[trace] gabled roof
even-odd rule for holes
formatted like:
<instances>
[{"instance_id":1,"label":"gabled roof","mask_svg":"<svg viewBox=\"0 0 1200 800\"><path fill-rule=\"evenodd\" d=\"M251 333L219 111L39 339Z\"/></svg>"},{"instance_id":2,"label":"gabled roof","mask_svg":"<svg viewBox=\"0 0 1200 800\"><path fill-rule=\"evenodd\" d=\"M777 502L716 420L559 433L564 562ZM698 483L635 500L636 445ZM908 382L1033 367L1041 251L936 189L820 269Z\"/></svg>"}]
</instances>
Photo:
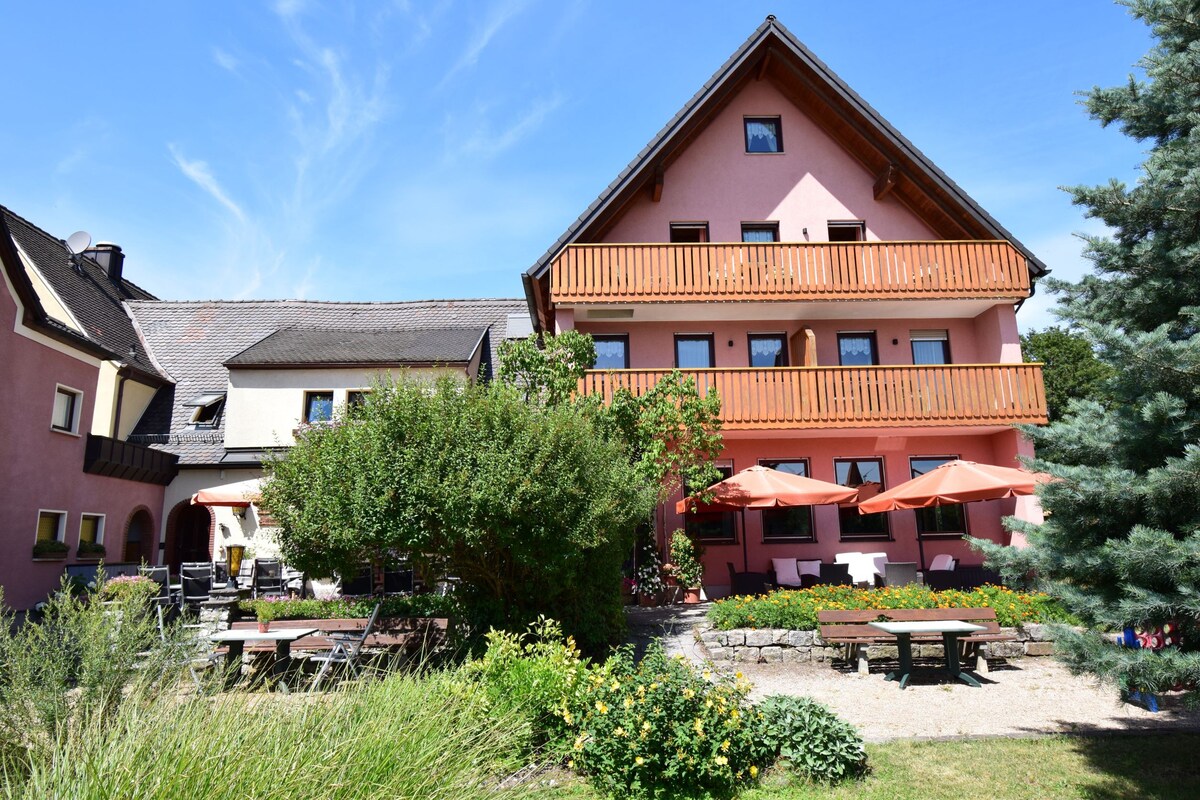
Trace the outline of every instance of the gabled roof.
<instances>
[{"instance_id":1,"label":"gabled roof","mask_svg":"<svg viewBox=\"0 0 1200 800\"><path fill-rule=\"evenodd\" d=\"M227 368L280 368L298 366L360 365L365 366L400 365L465 364L470 362L482 343L488 331L487 327L441 328L410 330L288 329L275 332L226 361Z\"/></svg>"},{"instance_id":2,"label":"gabled roof","mask_svg":"<svg viewBox=\"0 0 1200 800\"><path fill-rule=\"evenodd\" d=\"M874 175L892 168L893 193L947 239L1000 239L1010 241L1025 256L1034 277L1049 272L1045 265L806 47L773 16L769 16L743 44L615 178L523 276L531 311L534 306L533 281L543 278L551 262L565 247L577 241L595 241L638 191L646 190L727 103L745 81L768 78L803 108Z\"/></svg>"},{"instance_id":3,"label":"gabled roof","mask_svg":"<svg viewBox=\"0 0 1200 800\"><path fill-rule=\"evenodd\" d=\"M182 466L215 465L225 456L223 413L215 429L195 430L188 428L196 407L187 404L205 392L225 393L228 382L227 361L282 330L369 331L473 330L477 333L488 330L484 367L496 363L498 344L506 338L507 316L524 310L525 302L516 298L365 303L346 303L290 300L173 302L169 301L133 301L128 305L156 360L177 384L159 390L130 439L179 454Z\"/></svg>"},{"instance_id":4,"label":"gabled roof","mask_svg":"<svg viewBox=\"0 0 1200 800\"><path fill-rule=\"evenodd\" d=\"M112 281L103 267L87 256L79 256L77 272L65 243L0 205L0 254L7 264L13 259L22 274L20 284L32 289L16 250L18 246L33 263L42 277L82 327L82 333L49 316L35 296L21 298L31 322L55 338L82 348L101 358L122 361L150 382L159 383L163 378L148 356L123 304L127 300L153 300L154 296L127 280Z\"/></svg>"}]
</instances>

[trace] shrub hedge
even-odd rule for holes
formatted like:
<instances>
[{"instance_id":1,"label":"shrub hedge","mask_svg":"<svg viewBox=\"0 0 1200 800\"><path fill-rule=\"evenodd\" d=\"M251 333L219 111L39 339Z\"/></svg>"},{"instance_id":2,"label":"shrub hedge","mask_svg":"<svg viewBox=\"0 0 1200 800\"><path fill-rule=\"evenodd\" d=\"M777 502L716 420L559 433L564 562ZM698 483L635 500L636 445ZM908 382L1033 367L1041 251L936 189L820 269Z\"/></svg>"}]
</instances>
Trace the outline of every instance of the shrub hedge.
<instances>
[{"instance_id":1,"label":"shrub hedge","mask_svg":"<svg viewBox=\"0 0 1200 800\"><path fill-rule=\"evenodd\" d=\"M1067 614L1046 594L1017 592L1001 586L986 585L970 591L953 590L935 591L920 585L910 586L863 589L847 586L819 586L801 590L781 590L760 596L737 596L718 600L709 611L709 619L715 628L722 630L738 628L780 628L800 630L817 629L817 611L833 609L906 609L972 607L994 607L1000 626L1012 626L1022 622L1052 622L1069 621Z\"/></svg>"},{"instance_id":2,"label":"shrub hedge","mask_svg":"<svg viewBox=\"0 0 1200 800\"><path fill-rule=\"evenodd\" d=\"M270 598L242 601L238 605L241 612L258 616L259 607L265 605L270 606L267 617L277 620L312 619L349 619L369 617L378 599L366 596L362 597L343 597L323 600L313 599ZM420 595L384 597L380 615L386 617L457 617L457 604L454 597L429 594Z\"/></svg>"}]
</instances>

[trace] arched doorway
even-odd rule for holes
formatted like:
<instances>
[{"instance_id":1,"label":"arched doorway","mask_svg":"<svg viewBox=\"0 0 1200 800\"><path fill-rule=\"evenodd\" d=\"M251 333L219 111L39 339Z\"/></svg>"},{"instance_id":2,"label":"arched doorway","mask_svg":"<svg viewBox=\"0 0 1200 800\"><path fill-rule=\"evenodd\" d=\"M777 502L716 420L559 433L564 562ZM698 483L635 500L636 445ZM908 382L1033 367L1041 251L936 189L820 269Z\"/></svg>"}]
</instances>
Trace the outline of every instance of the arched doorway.
<instances>
[{"instance_id":1,"label":"arched doorway","mask_svg":"<svg viewBox=\"0 0 1200 800\"><path fill-rule=\"evenodd\" d=\"M193 505L185 501L173 510L168 526L166 545L166 562L173 574L178 573L181 563L212 561L210 546L211 541L212 519L211 512L206 506Z\"/></svg>"},{"instance_id":2,"label":"arched doorway","mask_svg":"<svg viewBox=\"0 0 1200 800\"><path fill-rule=\"evenodd\" d=\"M145 508L134 511L128 522L125 533L123 556L123 561L130 563L139 563L143 561L150 564L155 564L155 552L157 541L152 517Z\"/></svg>"}]
</instances>

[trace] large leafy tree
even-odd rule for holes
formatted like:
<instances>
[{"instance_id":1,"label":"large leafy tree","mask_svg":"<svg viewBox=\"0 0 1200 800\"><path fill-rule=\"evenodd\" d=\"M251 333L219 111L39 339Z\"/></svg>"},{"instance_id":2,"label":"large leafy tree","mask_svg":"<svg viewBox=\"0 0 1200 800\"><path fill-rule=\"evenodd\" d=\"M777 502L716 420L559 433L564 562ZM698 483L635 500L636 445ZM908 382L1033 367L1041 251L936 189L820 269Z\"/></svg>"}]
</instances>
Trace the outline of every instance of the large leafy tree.
<instances>
[{"instance_id":1,"label":"large leafy tree","mask_svg":"<svg viewBox=\"0 0 1200 800\"><path fill-rule=\"evenodd\" d=\"M262 501L279 519L281 551L292 564L320 576L401 551L436 561L461 579L460 595L468 619L479 632L490 626L520 628L540 615L553 616L589 650L595 651L624 631L619 587L621 564L633 543L635 530L651 511L657 494L639 475L622 441L606 435L586 415L569 406L530 403L507 384L465 386L447 379L432 386L408 380L382 384L354 414L303 432L284 457L270 463Z\"/></svg>"},{"instance_id":2,"label":"large leafy tree","mask_svg":"<svg viewBox=\"0 0 1200 800\"><path fill-rule=\"evenodd\" d=\"M1148 153L1136 186L1114 181L1102 186L1070 188L1076 203L1111 229L1111 237L1090 237L1085 248L1095 272L1078 283L1053 282L1051 288L1061 294L1059 314L1083 332L1098 356L1115 371L1100 400L1077 401L1062 419L1045 428L1028 430L1038 448L1034 467L1059 477L1039 493L1048 518L1040 527L1009 523L1027 534L1032 546L1019 552L988 547L989 557L1011 575L1029 572L1083 620L1090 632L1065 636L1059 645L1071 667L1116 679L1124 689L1161 690L1184 685L1195 700L1200 679L1200 334L1200 16L1195 3L1182 0L1134 0L1126 5L1151 27L1157 43L1141 63L1146 79L1088 92L1085 106L1102 125L1117 124L1124 133L1148 144ZM1156 651L1118 647L1111 633L1127 626L1153 627L1175 625L1183 643Z\"/></svg>"},{"instance_id":3,"label":"large leafy tree","mask_svg":"<svg viewBox=\"0 0 1200 800\"><path fill-rule=\"evenodd\" d=\"M1071 400L1097 398L1104 382L1112 373L1112 369L1096 357L1089 342L1083 335L1061 327L1053 326L1041 331L1032 331L1021 337L1022 351L1027 361L1043 363L1047 404L1050 420L1061 418Z\"/></svg>"}]
</instances>

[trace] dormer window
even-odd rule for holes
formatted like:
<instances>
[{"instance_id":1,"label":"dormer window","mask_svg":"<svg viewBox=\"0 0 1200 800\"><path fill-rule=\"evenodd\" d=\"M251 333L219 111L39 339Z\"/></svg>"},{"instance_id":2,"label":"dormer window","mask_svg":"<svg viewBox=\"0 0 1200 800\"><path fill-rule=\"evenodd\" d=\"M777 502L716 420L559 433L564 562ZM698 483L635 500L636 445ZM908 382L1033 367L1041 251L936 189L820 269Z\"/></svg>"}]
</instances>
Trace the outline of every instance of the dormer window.
<instances>
[{"instance_id":1,"label":"dormer window","mask_svg":"<svg viewBox=\"0 0 1200 800\"><path fill-rule=\"evenodd\" d=\"M221 414L226 396L224 392L208 392L200 394L184 405L195 408L189 425L195 429L214 429L219 426Z\"/></svg>"},{"instance_id":2,"label":"dormer window","mask_svg":"<svg viewBox=\"0 0 1200 800\"><path fill-rule=\"evenodd\" d=\"M746 153L783 153L783 148L780 117L746 117L744 121Z\"/></svg>"}]
</instances>

